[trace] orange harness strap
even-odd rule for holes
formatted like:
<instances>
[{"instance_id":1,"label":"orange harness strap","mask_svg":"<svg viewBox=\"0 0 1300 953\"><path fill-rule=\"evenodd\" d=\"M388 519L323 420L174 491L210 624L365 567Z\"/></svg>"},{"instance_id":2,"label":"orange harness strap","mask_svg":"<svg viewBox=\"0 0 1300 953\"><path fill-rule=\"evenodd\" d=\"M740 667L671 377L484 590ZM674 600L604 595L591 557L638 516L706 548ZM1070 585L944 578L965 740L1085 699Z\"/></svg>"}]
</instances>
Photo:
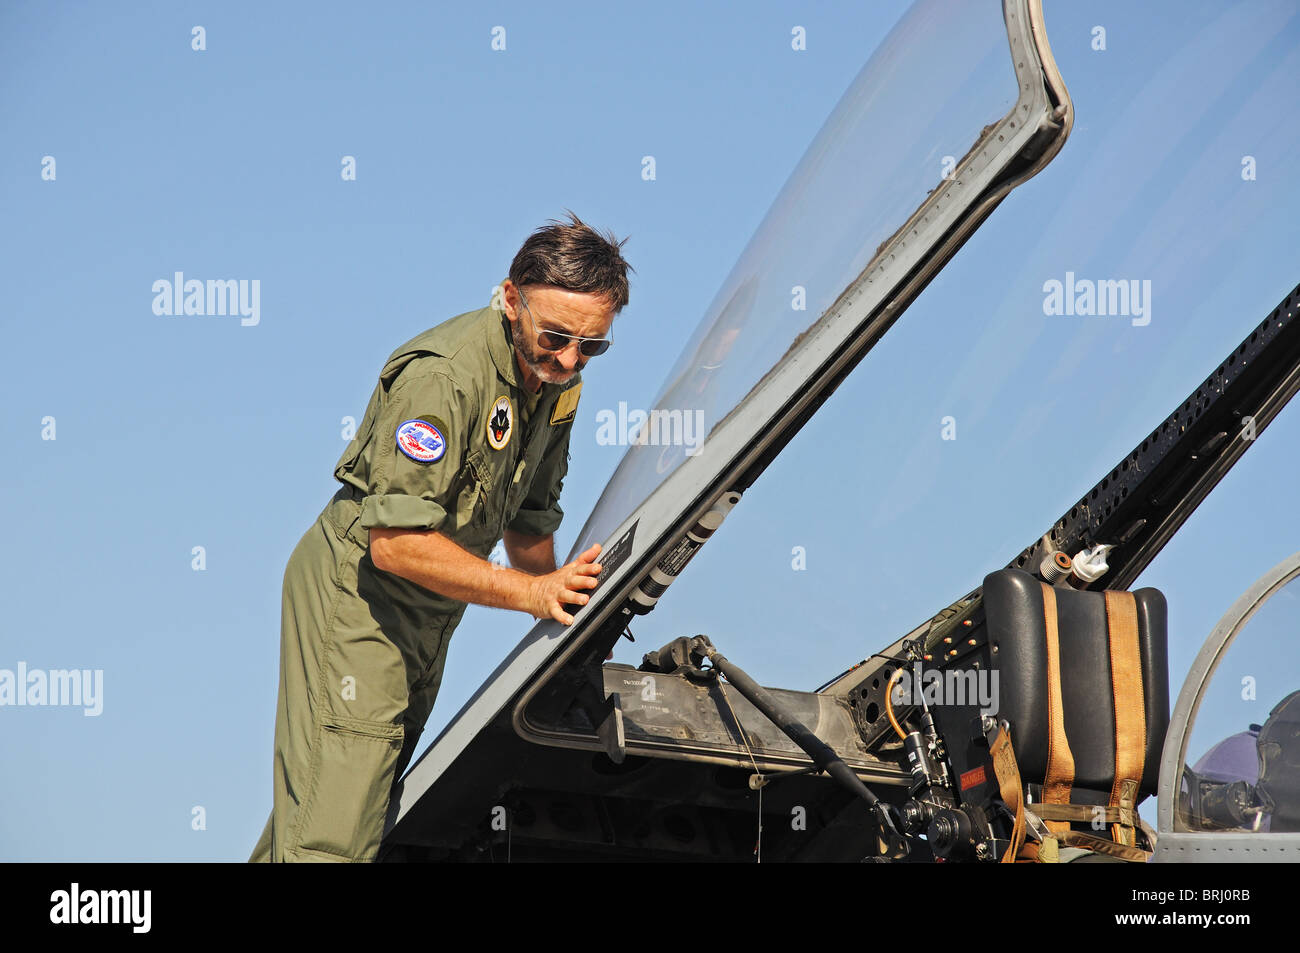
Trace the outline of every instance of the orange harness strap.
<instances>
[{"instance_id":1,"label":"orange harness strap","mask_svg":"<svg viewBox=\"0 0 1300 953\"><path fill-rule=\"evenodd\" d=\"M998 782L1000 795L1004 803L1014 810L1015 816L1010 846L1000 859L1000 863L1015 863L1025 842L1026 832L1025 808L1021 777L1010 740L1005 728L999 728L997 735L990 748L995 776Z\"/></svg>"},{"instance_id":2,"label":"orange harness strap","mask_svg":"<svg viewBox=\"0 0 1300 953\"><path fill-rule=\"evenodd\" d=\"M1145 709L1135 596L1131 592L1106 590L1105 594L1109 639L1115 723L1115 776L1109 804L1119 810L1119 817L1129 823L1114 823L1111 833L1115 842L1130 847L1136 846L1135 826L1132 821L1144 768L1146 740Z\"/></svg>"},{"instance_id":3,"label":"orange harness strap","mask_svg":"<svg viewBox=\"0 0 1300 953\"><path fill-rule=\"evenodd\" d=\"M1049 729L1047 769L1043 785L1042 800L1044 804L1069 804L1075 767L1065 730L1060 663L1060 651L1055 591L1050 585L1042 584L1045 617ZM1047 828L1056 834L1070 831L1069 821L1044 821Z\"/></svg>"}]
</instances>

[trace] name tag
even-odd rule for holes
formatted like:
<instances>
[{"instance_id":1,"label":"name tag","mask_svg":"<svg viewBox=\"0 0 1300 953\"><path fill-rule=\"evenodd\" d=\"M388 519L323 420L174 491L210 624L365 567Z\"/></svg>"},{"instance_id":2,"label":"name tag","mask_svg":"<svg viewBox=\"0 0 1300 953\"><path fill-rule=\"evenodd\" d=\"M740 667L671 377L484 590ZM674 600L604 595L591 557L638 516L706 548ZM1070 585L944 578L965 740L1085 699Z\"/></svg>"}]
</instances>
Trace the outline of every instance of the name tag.
<instances>
[{"instance_id":1,"label":"name tag","mask_svg":"<svg viewBox=\"0 0 1300 953\"><path fill-rule=\"evenodd\" d=\"M574 418L582 385L580 384L562 392L558 398L548 422L553 425L569 422Z\"/></svg>"}]
</instances>

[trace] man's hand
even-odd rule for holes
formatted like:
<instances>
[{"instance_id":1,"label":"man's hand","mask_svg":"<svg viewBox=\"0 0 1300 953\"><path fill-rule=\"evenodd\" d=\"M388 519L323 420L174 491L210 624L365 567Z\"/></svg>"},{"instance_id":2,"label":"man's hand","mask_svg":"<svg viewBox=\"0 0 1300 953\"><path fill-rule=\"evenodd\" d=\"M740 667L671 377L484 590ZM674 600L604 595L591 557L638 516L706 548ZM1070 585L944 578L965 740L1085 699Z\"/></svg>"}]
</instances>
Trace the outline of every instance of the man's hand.
<instances>
[{"instance_id":1,"label":"man's hand","mask_svg":"<svg viewBox=\"0 0 1300 953\"><path fill-rule=\"evenodd\" d=\"M552 618L567 626L573 623L573 616L564 610L563 605L585 605L590 598L583 590L593 589L597 584L596 576L602 571L602 566L594 561L601 549L600 544L594 544L574 561L550 573L534 577L531 594L529 611L536 618Z\"/></svg>"}]
</instances>

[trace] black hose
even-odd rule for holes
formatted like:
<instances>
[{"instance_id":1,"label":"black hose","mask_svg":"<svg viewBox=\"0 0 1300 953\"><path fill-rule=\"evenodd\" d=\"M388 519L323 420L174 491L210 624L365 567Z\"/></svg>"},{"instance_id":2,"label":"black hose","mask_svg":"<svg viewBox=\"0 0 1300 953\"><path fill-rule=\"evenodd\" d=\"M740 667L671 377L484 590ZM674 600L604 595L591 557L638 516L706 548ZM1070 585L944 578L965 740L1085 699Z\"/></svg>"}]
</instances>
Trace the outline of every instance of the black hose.
<instances>
[{"instance_id":1,"label":"black hose","mask_svg":"<svg viewBox=\"0 0 1300 953\"><path fill-rule=\"evenodd\" d=\"M867 803L888 835L902 841L887 809L853 771L830 747L786 710L764 689L742 670L719 653L705 635L694 638L700 650L737 690L743 696L779 728L812 759L819 769L825 772L843 787Z\"/></svg>"}]
</instances>

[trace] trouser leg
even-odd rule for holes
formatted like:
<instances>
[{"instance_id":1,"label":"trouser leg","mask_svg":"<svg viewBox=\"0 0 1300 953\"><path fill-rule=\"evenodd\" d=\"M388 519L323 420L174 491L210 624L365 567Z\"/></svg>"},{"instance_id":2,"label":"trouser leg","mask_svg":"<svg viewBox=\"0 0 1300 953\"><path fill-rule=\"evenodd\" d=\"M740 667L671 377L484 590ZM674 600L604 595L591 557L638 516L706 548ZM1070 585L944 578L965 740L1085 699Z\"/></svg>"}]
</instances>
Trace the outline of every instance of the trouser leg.
<instances>
[{"instance_id":1,"label":"trouser leg","mask_svg":"<svg viewBox=\"0 0 1300 953\"><path fill-rule=\"evenodd\" d=\"M377 625L364 600L357 596L357 562L363 551L353 540L341 539L320 520L297 546L286 570L283 595L280 691L277 704L273 807L269 851L271 861L365 862L377 854L390 792L403 742L402 718L407 706L407 669L401 652Z\"/></svg>"},{"instance_id":2,"label":"trouser leg","mask_svg":"<svg viewBox=\"0 0 1300 953\"><path fill-rule=\"evenodd\" d=\"M319 520L300 539L287 564L283 578L279 672L273 752L273 808L249 862L285 862L285 850L297 825L299 806L309 786L315 729L316 697L321 674L320 666L323 637L336 600L327 585L337 574L334 548L329 545L328 530Z\"/></svg>"},{"instance_id":3,"label":"trouser leg","mask_svg":"<svg viewBox=\"0 0 1300 953\"><path fill-rule=\"evenodd\" d=\"M390 800L390 813L395 817L402 790L401 776L408 767L435 703L441 684L451 635L460 623L464 611L463 607L459 611L434 619L426 634L427 641L418 654L418 662L423 672L411 686L407 709L403 717L404 744L399 757Z\"/></svg>"},{"instance_id":4,"label":"trouser leg","mask_svg":"<svg viewBox=\"0 0 1300 953\"><path fill-rule=\"evenodd\" d=\"M403 718L403 746L398 758L393 787L394 795L400 790L400 780L403 773L408 767L435 702L439 686L440 672L439 678L430 683L414 687L411 692L408 708Z\"/></svg>"},{"instance_id":5,"label":"trouser leg","mask_svg":"<svg viewBox=\"0 0 1300 953\"><path fill-rule=\"evenodd\" d=\"M335 501L343 516L330 507L299 543L286 568L283 591L280 676L275 736L274 811L251 859L279 861L369 861L375 859L398 777L409 763L438 693L449 638L465 609L412 609L404 596L393 591L391 578L376 569L347 527L354 513Z\"/></svg>"}]
</instances>

